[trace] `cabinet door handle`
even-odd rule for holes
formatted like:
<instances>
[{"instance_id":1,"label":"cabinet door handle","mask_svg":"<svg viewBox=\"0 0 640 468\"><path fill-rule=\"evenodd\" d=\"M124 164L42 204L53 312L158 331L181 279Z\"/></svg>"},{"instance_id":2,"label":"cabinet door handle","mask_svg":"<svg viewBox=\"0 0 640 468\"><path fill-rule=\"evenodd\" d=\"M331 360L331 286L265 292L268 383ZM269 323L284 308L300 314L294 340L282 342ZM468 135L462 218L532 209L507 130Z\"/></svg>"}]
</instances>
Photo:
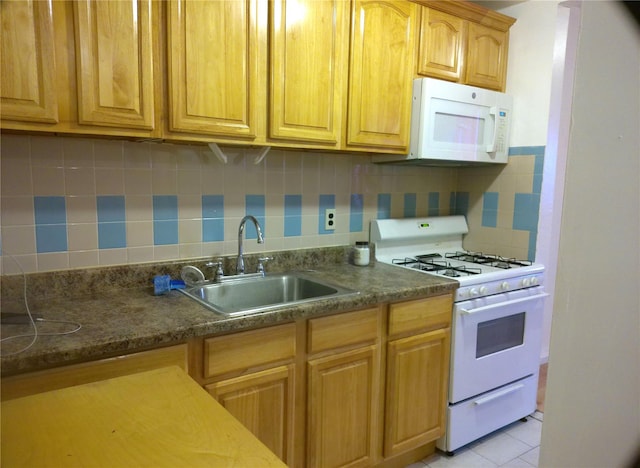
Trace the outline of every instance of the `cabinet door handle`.
<instances>
[{"instance_id":1,"label":"cabinet door handle","mask_svg":"<svg viewBox=\"0 0 640 468\"><path fill-rule=\"evenodd\" d=\"M497 399L515 392L523 388L524 388L524 384L520 384L515 386L504 389L500 391L474 401L474 405L478 405L479 406L490 402Z\"/></svg>"}]
</instances>

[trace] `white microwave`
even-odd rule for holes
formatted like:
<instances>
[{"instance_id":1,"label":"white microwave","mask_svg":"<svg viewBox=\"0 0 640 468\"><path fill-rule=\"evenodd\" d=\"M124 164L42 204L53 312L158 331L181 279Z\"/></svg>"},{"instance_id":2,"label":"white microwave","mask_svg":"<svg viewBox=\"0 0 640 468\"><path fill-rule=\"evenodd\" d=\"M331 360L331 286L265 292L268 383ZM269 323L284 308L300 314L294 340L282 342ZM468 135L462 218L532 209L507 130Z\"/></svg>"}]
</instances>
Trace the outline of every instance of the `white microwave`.
<instances>
[{"instance_id":1,"label":"white microwave","mask_svg":"<svg viewBox=\"0 0 640 468\"><path fill-rule=\"evenodd\" d=\"M383 163L398 163L418 165L461 165L470 164L507 163L508 157L510 126L513 103L512 97L500 92L429 78L414 79L409 155L396 155L374 156L374 162Z\"/></svg>"}]
</instances>

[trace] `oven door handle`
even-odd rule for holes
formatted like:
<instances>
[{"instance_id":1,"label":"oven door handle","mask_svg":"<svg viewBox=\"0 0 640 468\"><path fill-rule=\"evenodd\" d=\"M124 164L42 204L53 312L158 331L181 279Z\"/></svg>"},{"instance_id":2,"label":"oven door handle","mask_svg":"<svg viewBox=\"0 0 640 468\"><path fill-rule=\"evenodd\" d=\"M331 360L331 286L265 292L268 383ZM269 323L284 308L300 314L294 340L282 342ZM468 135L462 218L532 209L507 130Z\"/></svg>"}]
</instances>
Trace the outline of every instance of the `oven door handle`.
<instances>
[{"instance_id":1,"label":"oven door handle","mask_svg":"<svg viewBox=\"0 0 640 468\"><path fill-rule=\"evenodd\" d=\"M498 307L506 306L520 303L543 298L548 296L548 293L542 293L537 295L523 298L515 299L510 300L489 305L485 306L478 307L473 309L466 309L462 308L458 309L460 313L465 315L482 312L488 310Z\"/></svg>"},{"instance_id":2,"label":"oven door handle","mask_svg":"<svg viewBox=\"0 0 640 468\"><path fill-rule=\"evenodd\" d=\"M504 389L500 391L474 401L474 405L479 406L490 402L515 392L521 389L526 385L520 384L515 386Z\"/></svg>"}]
</instances>

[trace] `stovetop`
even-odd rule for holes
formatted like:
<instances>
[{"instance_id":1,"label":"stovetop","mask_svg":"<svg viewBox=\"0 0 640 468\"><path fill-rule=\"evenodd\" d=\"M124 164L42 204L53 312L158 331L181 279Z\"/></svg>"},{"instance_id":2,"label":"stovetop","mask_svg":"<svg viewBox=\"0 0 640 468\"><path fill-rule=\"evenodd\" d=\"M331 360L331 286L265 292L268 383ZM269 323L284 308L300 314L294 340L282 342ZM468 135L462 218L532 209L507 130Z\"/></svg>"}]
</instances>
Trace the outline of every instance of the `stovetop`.
<instances>
[{"instance_id":1,"label":"stovetop","mask_svg":"<svg viewBox=\"0 0 640 468\"><path fill-rule=\"evenodd\" d=\"M504 270L532 265L532 262L511 258L507 258L496 255L490 255L476 252L458 251L453 252L420 254L412 257L392 258L391 263L409 268L455 278L476 275L493 271Z\"/></svg>"},{"instance_id":2,"label":"stovetop","mask_svg":"<svg viewBox=\"0 0 640 468\"><path fill-rule=\"evenodd\" d=\"M381 262L412 269L425 273L448 277L457 280L461 285L456 295L459 300L471 297L478 297L535 286L542 283L544 267L530 261L465 250L462 246L463 236L469 231L464 216L444 216L440 217L373 220L371 224L371 242L375 244L376 260Z\"/></svg>"}]
</instances>

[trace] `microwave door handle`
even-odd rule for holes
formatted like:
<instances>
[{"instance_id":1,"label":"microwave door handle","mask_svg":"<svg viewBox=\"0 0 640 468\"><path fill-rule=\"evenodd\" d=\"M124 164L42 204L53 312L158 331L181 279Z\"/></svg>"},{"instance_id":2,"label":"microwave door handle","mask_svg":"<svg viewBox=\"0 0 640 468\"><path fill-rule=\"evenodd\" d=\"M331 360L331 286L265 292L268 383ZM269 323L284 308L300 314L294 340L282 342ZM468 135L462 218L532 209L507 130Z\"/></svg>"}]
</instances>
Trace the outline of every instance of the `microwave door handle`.
<instances>
[{"instance_id":1,"label":"microwave door handle","mask_svg":"<svg viewBox=\"0 0 640 468\"><path fill-rule=\"evenodd\" d=\"M548 296L548 293L543 293L533 296L510 300L489 305L485 306L478 307L473 309L468 309L460 308L459 312L464 315L472 314L485 311L497 307L502 307L506 305L511 305L529 301L537 299L541 299Z\"/></svg>"},{"instance_id":2,"label":"microwave door handle","mask_svg":"<svg viewBox=\"0 0 640 468\"><path fill-rule=\"evenodd\" d=\"M493 116L493 129L492 140L490 144L486 148L487 153L492 153L496 152L496 141L498 129L498 125L499 119L497 118L498 110L497 106L492 106L489 110L489 115Z\"/></svg>"}]
</instances>

